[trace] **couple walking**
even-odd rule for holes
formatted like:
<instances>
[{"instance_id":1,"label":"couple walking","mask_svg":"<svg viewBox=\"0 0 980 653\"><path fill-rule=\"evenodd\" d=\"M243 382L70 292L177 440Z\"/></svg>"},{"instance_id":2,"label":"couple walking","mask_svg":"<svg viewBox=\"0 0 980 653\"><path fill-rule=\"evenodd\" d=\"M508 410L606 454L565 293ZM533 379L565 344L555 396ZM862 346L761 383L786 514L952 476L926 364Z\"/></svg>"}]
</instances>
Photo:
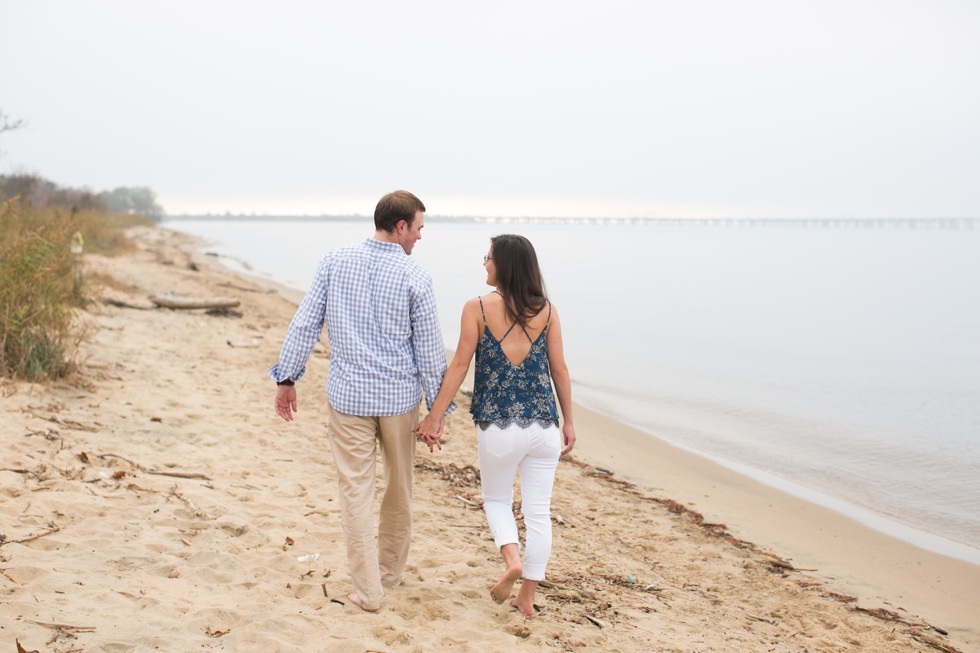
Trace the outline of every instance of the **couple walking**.
<instances>
[{"instance_id":1,"label":"couple walking","mask_svg":"<svg viewBox=\"0 0 980 653\"><path fill-rule=\"evenodd\" d=\"M481 479L486 517L506 570L490 591L497 603L509 599L518 578L524 577L512 606L531 616L537 584L544 578L551 547L550 499L558 458L571 450L575 442L569 373L564 360L558 313L546 297L533 246L522 236L494 236L484 262L492 292L464 304L459 343L448 370L430 275L410 257L424 225L425 206L407 190L384 195L375 209L375 235L362 243L330 251L320 261L313 281L288 328L278 363L268 373L277 384L275 411L289 422L297 410L296 382L303 376L308 358L326 324L331 353L327 382L329 437L337 469L342 517L353 589L348 599L368 612L378 611L385 588L403 584L412 526L413 459L417 441L438 448L446 416L456 408L452 401L476 355L475 379L471 410L477 429ZM526 538L523 562L512 504L514 478L519 469ZM376 450L380 446L386 480L376 535L373 514ZM429 414L419 423L419 406L423 393ZM565 424L559 431L556 392Z\"/></svg>"}]
</instances>

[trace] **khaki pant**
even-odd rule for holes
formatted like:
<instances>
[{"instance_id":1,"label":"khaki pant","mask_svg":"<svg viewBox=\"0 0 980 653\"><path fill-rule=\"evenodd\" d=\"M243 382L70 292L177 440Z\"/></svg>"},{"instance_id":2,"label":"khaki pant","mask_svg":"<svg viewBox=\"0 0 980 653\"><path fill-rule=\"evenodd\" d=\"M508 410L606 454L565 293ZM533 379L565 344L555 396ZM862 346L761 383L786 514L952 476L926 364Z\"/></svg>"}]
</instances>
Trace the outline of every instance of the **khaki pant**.
<instances>
[{"instance_id":1,"label":"khaki pant","mask_svg":"<svg viewBox=\"0 0 980 653\"><path fill-rule=\"evenodd\" d=\"M327 405L330 424L328 431L338 474L339 497L346 542L350 574L354 589L360 598L362 607L371 610L379 608L384 586L393 587L400 583L409 551L412 522L413 467L416 439L412 431L419 419L419 407L403 415L384 417L363 417L344 414ZM376 476L376 453L380 443L385 480L377 537L374 531L374 516L373 512Z\"/></svg>"}]
</instances>

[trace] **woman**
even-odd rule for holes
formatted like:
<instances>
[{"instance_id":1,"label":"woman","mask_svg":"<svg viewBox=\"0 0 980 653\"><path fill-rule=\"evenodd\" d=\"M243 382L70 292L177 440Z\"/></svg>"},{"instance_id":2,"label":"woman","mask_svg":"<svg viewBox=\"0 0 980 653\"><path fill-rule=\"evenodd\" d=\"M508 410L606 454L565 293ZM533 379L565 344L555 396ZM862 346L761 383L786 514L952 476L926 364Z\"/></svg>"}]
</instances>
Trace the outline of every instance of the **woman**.
<instances>
[{"instance_id":1,"label":"woman","mask_svg":"<svg viewBox=\"0 0 980 653\"><path fill-rule=\"evenodd\" d=\"M534 615L534 598L539 581L543 580L551 548L550 500L558 459L572 450L576 438L573 425L570 377L564 358L559 315L547 298L533 245L521 235L500 235L491 239L491 250L484 258L488 285L495 287L492 292L468 301L463 308L459 343L432 408L415 431L421 442L438 445L444 415L467 373L472 356L477 355L471 412L477 425L479 461L485 511L494 540L503 557L505 571L490 593L499 604L508 599L518 578L525 578L511 605L527 616ZM520 471L522 506L526 531L525 555L522 566L517 525L512 509L514 477ZM559 432L555 393L561 408L564 425Z\"/></svg>"}]
</instances>

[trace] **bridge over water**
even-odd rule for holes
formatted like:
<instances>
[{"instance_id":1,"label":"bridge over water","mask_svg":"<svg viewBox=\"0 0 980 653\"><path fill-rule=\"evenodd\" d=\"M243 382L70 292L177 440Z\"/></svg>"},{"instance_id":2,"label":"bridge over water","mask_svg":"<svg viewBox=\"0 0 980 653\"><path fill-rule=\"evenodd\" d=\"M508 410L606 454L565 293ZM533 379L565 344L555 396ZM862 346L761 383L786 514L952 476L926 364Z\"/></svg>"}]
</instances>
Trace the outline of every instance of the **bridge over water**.
<instances>
[{"instance_id":1,"label":"bridge over water","mask_svg":"<svg viewBox=\"0 0 980 653\"><path fill-rule=\"evenodd\" d=\"M668 218L646 217L622 218L521 218L517 217L497 218L485 218L475 217L469 219L476 222L509 224L516 223L594 224L625 225L694 226L732 227L832 228L839 229L950 229L980 230L980 218L777 218Z\"/></svg>"}]
</instances>

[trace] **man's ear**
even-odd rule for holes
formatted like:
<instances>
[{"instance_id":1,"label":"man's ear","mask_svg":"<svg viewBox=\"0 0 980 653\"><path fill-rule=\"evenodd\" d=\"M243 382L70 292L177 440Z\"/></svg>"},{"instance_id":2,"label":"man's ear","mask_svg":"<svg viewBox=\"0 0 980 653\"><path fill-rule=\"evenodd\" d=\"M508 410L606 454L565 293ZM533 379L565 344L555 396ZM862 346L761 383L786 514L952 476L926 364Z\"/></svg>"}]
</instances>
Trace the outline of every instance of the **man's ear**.
<instances>
[{"instance_id":1,"label":"man's ear","mask_svg":"<svg viewBox=\"0 0 980 653\"><path fill-rule=\"evenodd\" d=\"M399 220L396 224L396 230L395 228L396 233L401 234L408 230L408 224L406 220Z\"/></svg>"}]
</instances>

